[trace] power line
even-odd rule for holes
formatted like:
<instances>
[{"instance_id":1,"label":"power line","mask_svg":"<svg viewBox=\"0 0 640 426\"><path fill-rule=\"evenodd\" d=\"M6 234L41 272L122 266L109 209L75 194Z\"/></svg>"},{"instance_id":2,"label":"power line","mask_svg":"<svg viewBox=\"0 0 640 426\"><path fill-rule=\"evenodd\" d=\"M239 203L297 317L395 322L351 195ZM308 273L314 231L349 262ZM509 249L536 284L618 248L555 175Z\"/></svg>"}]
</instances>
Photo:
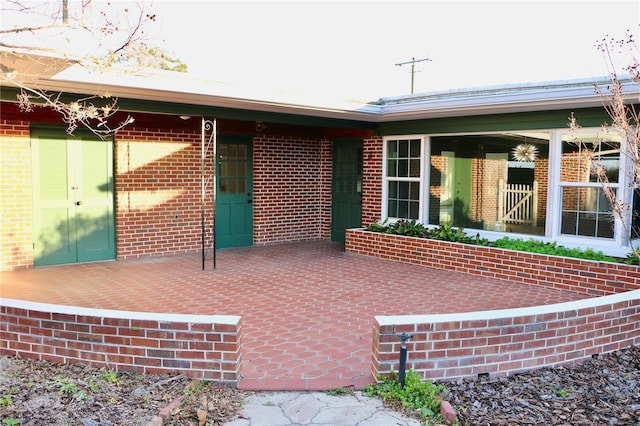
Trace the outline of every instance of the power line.
<instances>
[{"instance_id":1,"label":"power line","mask_svg":"<svg viewBox=\"0 0 640 426\"><path fill-rule=\"evenodd\" d=\"M415 58L412 58L412 60L395 64L397 66L401 66L409 64L411 64L411 94L415 93L414 92L414 86L415 68L415 64L420 62L431 61L431 59L429 58L420 59L416 60Z\"/></svg>"}]
</instances>

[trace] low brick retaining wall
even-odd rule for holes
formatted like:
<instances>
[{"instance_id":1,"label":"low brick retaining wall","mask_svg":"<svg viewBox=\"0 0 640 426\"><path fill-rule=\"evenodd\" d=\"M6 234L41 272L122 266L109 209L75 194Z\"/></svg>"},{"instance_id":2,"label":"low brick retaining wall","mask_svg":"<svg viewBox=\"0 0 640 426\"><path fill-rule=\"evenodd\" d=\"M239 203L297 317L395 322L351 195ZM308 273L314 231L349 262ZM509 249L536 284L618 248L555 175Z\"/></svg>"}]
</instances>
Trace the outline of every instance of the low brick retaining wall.
<instances>
[{"instance_id":1,"label":"low brick retaining wall","mask_svg":"<svg viewBox=\"0 0 640 426\"><path fill-rule=\"evenodd\" d=\"M407 263L521 283L571 291L594 296L599 296L640 289L640 268L636 266L616 263L592 261L531 253L495 248L371 232L359 229L351 229L346 232L345 251L351 253L377 257Z\"/></svg>"},{"instance_id":2,"label":"low brick retaining wall","mask_svg":"<svg viewBox=\"0 0 640 426\"><path fill-rule=\"evenodd\" d=\"M399 370L400 334L407 333L414 337L407 343L408 356L407 369L414 369L425 378L434 380L453 379L483 375L504 375L539 367L561 364L587 358L596 354L609 352L633 345L640 345L640 290L585 300L536 307L455 314L402 316L377 316L374 321L372 371L374 375L387 373Z\"/></svg>"},{"instance_id":3,"label":"low brick retaining wall","mask_svg":"<svg viewBox=\"0 0 640 426\"><path fill-rule=\"evenodd\" d=\"M236 385L240 376L241 356L241 322L239 316L165 314L94 309L46 304L8 299L2 299L0 305L0 354L39 359L60 363L78 363L124 371L182 374L195 378L204 378Z\"/></svg>"},{"instance_id":4,"label":"low brick retaining wall","mask_svg":"<svg viewBox=\"0 0 640 426\"><path fill-rule=\"evenodd\" d=\"M347 230L345 248L347 252L440 269L590 295L592 299L552 305L517 309L438 315L376 317L374 324L372 370L375 375L399 370L400 335L405 332L414 336L407 346L409 356L406 368L416 370L429 379L453 379L484 374L503 375L538 367L560 364L640 344L640 268L631 265L583 260L441 241L371 232L359 229Z\"/></svg>"}]
</instances>

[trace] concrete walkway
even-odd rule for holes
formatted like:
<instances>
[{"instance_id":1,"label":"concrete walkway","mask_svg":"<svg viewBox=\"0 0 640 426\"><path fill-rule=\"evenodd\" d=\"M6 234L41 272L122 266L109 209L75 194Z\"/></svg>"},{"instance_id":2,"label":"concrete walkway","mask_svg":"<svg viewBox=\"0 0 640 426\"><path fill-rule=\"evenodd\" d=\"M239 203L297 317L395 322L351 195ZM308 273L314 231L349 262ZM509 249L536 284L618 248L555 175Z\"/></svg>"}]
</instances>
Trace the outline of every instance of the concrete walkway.
<instances>
[{"instance_id":1,"label":"concrete walkway","mask_svg":"<svg viewBox=\"0 0 640 426\"><path fill-rule=\"evenodd\" d=\"M351 394L333 396L322 392L259 392L245 399L245 404L238 419L223 424L227 426L278 426L301 425L324 426L419 426L420 422L402 415L398 412L385 408L379 398L370 398L357 391Z\"/></svg>"}]
</instances>

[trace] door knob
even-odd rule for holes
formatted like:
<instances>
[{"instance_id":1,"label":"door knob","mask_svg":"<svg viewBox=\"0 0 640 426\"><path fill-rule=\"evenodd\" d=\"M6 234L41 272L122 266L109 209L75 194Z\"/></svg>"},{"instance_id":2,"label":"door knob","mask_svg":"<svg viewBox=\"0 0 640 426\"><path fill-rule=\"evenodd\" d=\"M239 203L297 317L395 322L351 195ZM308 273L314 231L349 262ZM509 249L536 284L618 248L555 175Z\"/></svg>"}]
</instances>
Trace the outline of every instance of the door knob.
<instances>
[{"instance_id":1,"label":"door knob","mask_svg":"<svg viewBox=\"0 0 640 426\"><path fill-rule=\"evenodd\" d=\"M78 206L80 206L84 203L81 201L76 201L76 203L74 203Z\"/></svg>"}]
</instances>

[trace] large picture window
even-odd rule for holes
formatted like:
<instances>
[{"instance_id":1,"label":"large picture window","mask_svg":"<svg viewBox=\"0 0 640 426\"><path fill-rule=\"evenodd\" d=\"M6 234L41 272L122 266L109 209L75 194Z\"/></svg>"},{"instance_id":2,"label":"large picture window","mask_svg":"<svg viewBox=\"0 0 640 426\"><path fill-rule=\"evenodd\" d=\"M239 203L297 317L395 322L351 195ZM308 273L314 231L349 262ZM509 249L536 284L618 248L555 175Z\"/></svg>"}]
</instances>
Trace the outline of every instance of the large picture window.
<instances>
[{"instance_id":1,"label":"large picture window","mask_svg":"<svg viewBox=\"0 0 640 426\"><path fill-rule=\"evenodd\" d=\"M603 134L597 129L582 129L577 133L559 129L544 131L518 131L489 134L402 136L384 138L383 200L382 217L392 219L414 219L424 224L435 226L446 224L471 230L537 236L581 245L576 238L600 239L608 248L613 240L622 247L625 239L616 230L622 228L611 207L611 196L632 203L632 190L622 193L627 181L621 170L625 167L621 152L622 137L613 130ZM633 199L633 220L640 216L640 201Z\"/></svg>"},{"instance_id":2,"label":"large picture window","mask_svg":"<svg viewBox=\"0 0 640 426\"><path fill-rule=\"evenodd\" d=\"M546 196L548 183L549 133L520 132L503 134L447 136L431 137L429 212L428 223L433 225L444 224L467 228L538 235L544 235L546 219Z\"/></svg>"}]
</instances>

